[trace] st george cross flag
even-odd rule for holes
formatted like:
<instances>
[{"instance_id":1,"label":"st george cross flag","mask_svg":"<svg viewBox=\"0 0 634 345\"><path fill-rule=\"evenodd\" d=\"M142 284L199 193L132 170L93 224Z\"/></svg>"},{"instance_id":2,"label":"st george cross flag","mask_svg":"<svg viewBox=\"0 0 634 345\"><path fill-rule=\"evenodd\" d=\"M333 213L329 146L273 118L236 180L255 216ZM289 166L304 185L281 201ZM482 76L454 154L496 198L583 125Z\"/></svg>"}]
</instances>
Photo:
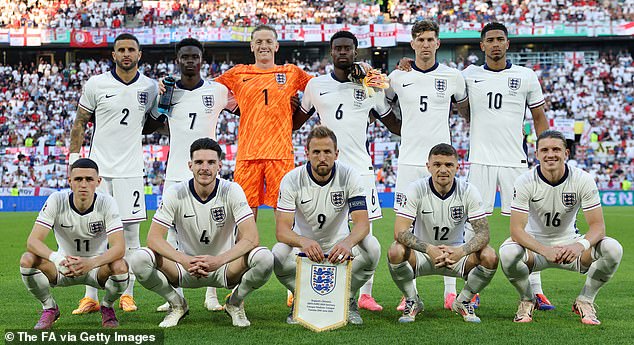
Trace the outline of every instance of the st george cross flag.
<instances>
[{"instance_id":1,"label":"st george cross flag","mask_svg":"<svg viewBox=\"0 0 634 345\"><path fill-rule=\"evenodd\" d=\"M337 264L332 264L326 261L319 263L313 262L302 253L297 256L296 284L294 298L294 318L298 323L311 330L318 332L340 328L347 324L348 314L352 260Z\"/></svg>"}]
</instances>

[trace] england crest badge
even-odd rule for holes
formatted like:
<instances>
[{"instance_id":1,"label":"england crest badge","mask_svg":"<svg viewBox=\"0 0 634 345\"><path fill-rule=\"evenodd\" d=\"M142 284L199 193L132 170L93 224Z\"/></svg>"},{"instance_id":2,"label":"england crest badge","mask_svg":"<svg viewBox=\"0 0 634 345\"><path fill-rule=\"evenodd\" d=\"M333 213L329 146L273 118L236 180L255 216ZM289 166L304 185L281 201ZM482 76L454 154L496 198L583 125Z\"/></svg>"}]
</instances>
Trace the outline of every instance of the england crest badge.
<instances>
[{"instance_id":1,"label":"england crest badge","mask_svg":"<svg viewBox=\"0 0 634 345\"><path fill-rule=\"evenodd\" d=\"M89 225L89 233L94 236L95 236L101 233L105 232L105 225L104 221L98 221L94 222L90 222Z\"/></svg>"},{"instance_id":2,"label":"england crest badge","mask_svg":"<svg viewBox=\"0 0 634 345\"><path fill-rule=\"evenodd\" d=\"M331 202L333 206L337 207L341 207L343 206L345 201L344 198L344 193L343 191L339 191L337 192L331 192Z\"/></svg>"},{"instance_id":3,"label":"england crest badge","mask_svg":"<svg viewBox=\"0 0 634 345\"><path fill-rule=\"evenodd\" d=\"M513 91L517 91L520 88L521 84L521 79L519 78L515 78L509 77L508 80L508 85L509 89Z\"/></svg>"},{"instance_id":4,"label":"england crest badge","mask_svg":"<svg viewBox=\"0 0 634 345\"><path fill-rule=\"evenodd\" d=\"M214 96L212 95L203 95L202 98L203 105L207 108L213 108L214 104Z\"/></svg>"},{"instance_id":5,"label":"england crest badge","mask_svg":"<svg viewBox=\"0 0 634 345\"><path fill-rule=\"evenodd\" d=\"M355 89L354 92L354 99L357 101L362 101L366 99L366 93L364 89Z\"/></svg>"},{"instance_id":6,"label":"england crest badge","mask_svg":"<svg viewBox=\"0 0 634 345\"><path fill-rule=\"evenodd\" d=\"M447 89L447 79L442 79L436 78L435 81L435 89L439 92L445 92Z\"/></svg>"},{"instance_id":7,"label":"england crest badge","mask_svg":"<svg viewBox=\"0 0 634 345\"><path fill-rule=\"evenodd\" d=\"M146 91L137 91L137 99L139 103L139 104L144 106L147 105L148 101L148 92Z\"/></svg>"},{"instance_id":8,"label":"england crest badge","mask_svg":"<svg viewBox=\"0 0 634 345\"><path fill-rule=\"evenodd\" d=\"M562 202L565 207L572 207L576 205L577 201L576 193L574 192L565 192L563 193L562 194Z\"/></svg>"},{"instance_id":9,"label":"england crest badge","mask_svg":"<svg viewBox=\"0 0 634 345\"><path fill-rule=\"evenodd\" d=\"M451 218L456 221L462 220L462 219L464 216L464 206L454 206L456 207L451 207L450 210Z\"/></svg>"},{"instance_id":10,"label":"england crest badge","mask_svg":"<svg viewBox=\"0 0 634 345\"><path fill-rule=\"evenodd\" d=\"M226 215L224 207L215 207L217 208L212 208L210 212L211 212L212 220L215 222L220 223L225 221L226 217Z\"/></svg>"},{"instance_id":11,"label":"england crest badge","mask_svg":"<svg viewBox=\"0 0 634 345\"><path fill-rule=\"evenodd\" d=\"M286 78L286 74L284 73L276 73L275 75L276 81L278 84L283 85L285 84L287 79Z\"/></svg>"},{"instance_id":12,"label":"england crest badge","mask_svg":"<svg viewBox=\"0 0 634 345\"><path fill-rule=\"evenodd\" d=\"M323 296L328 294L334 290L336 283L336 267L334 266L313 265L311 273L311 286L313 290L318 294Z\"/></svg>"}]
</instances>

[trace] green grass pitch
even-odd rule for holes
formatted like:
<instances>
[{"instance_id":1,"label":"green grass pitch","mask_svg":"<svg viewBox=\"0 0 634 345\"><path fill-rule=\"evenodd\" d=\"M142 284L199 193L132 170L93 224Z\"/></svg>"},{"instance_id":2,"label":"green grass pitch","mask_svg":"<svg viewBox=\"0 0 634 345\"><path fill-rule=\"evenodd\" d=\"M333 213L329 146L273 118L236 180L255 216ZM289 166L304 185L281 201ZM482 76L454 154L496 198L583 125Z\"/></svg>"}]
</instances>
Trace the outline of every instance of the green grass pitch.
<instances>
[{"instance_id":1,"label":"green grass pitch","mask_svg":"<svg viewBox=\"0 0 634 345\"><path fill-rule=\"evenodd\" d=\"M236 329L224 312L208 312L203 307L204 289L185 290L191 313L178 326L165 332L166 344L421 344L634 344L634 319L630 313L634 308L634 261L634 208L629 207L604 207L608 235L620 241L624 248L624 256L620 267L613 279L600 292L597 299L598 315L603 324L599 326L587 326L580 323L579 317L571 312L571 305L581 288L585 277L572 272L551 269L542 273L544 291L557 308L547 312L536 311L532 324L513 324L512 319L517 307L518 296L499 268L492 282L482 293L482 307L476 311L482 320L482 324L467 324L460 317L442 308L443 287L442 276L419 278L417 284L426 309L412 324L401 325L396 321L400 314L394 309L400 298L400 294L389 274L385 257L387 249L392 240L394 213L391 209L384 209L384 218L374 223L374 233L382 244L382 258L375 276L374 297L385 307L381 313L361 311L365 323L361 326L348 326L334 331L316 334L298 325L288 325L284 322L289 309L285 305L286 291L274 276L265 286L251 295L246 301L246 313L253 325L247 329ZM2 239L0 247L0 327L3 334L5 329L32 328L38 319L41 306L26 290L20 278L18 266L21 253L25 250L27 237L37 213L0 213L0 228ZM160 298L137 284L134 293L140 310L134 313L117 312L122 329L156 329L164 314L153 311L162 303ZM81 316L70 315L83 293L83 287L55 288L53 294L60 305L62 316L53 329L100 329L100 313ZM273 211L261 209L258 222L262 244L271 247L275 243ZM508 218L501 217L496 209L496 215L489 217L492 231L491 244L496 250L508 235ZM588 227L580 214L578 224L583 233ZM147 220L142 226L142 244L149 225ZM51 232L48 239L49 244L55 243ZM219 297L224 296L228 291L219 290Z\"/></svg>"}]
</instances>

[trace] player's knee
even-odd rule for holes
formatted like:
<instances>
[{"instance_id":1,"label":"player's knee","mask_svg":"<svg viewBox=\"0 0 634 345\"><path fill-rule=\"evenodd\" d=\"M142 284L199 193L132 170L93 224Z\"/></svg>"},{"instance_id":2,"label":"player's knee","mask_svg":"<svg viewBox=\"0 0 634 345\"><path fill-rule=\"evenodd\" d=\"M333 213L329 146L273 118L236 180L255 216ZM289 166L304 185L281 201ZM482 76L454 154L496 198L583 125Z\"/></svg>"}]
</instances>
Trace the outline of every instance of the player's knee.
<instances>
[{"instance_id":1,"label":"player's knee","mask_svg":"<svg viewBox=\"0 0 634 345\"><path fill-rule=\"evenodd\" d=\"M264 247L258 247L253 250L249 262L249 266L254 267L258 267L258 269L269 274L273 271L274 261L274 257L272 253L268 248Z\"/></svg>"},{"instance_id":2,"label":"player's knee","mask_svg":"<svg viewBox=\"0 0 634 345\"><path fill-rule=\"evenodd\" d=\"M389 263L393 264L397 264L402 262L406 260L405 254L406 250L405 246L400 243L395 241L391 245L388 251L388 259Z\"/></svg>"},{"instance_id":3,"label":"player's knee","mask_svg":"<svg viewBox=\"0 0 634 345\"><path fill-rule=\"evenodd\" d=\"M148 248L143 247L134 252L129 258L129 263L133 271L137 276L142 278L147 270L153 268L156 261L154 253Z\"/></svg>"},{"instance_id":4,"label":"player's knee","mask_svg":"<svg viewBox=\"0 0 634 345\"><path fill-rule=\"evenodd\" d=\"M24 252L20 259L20 267L25 268L34 268L38 259L38 257L34 254L30 252Z\"/></svg>"},{"instance_id":5,"label":"player's knee","mask_svg":"<svg viewBox=\"0 0 634 345\"><path fill-rule=\"evenodd\" d=\"M614 239L609 237L605 237L596 245L596 249L597 253L601 257L605 258L612 262L616 263L620 263L623 254L623 250L622 246L618 241Z\"/></svg>"},{"instance_id":6,"label":"player's knee","mask_svg":"<svg viewBox=\"0 0 634 345\"><path fill-rule=\"evenodd\" d=\"M480 256L480 265L481 265L489 269L495 269L497 268L499 259L494 250L489 246L487 246L481 251Z\"/></svg>"},{"instance_id":7,"label":"player's knee","mask_svg":"<svg viewBox=\"0 0 634 345\"><path fill-rule=\"evenodd\" d=\"M499 252L499 259L503 265L513 263L521 260L525 253L525 248L516 243L505 243L500 247Z\"/></svg>"},{"instance_id":8,"label":"player's knee","mask_svg":"<svg viewBox=\"0 0 634 345\"><path fill-rule=\"evenodd\" d=\"M273 256L273 265L275 273L279 275L283 271L284 267L284 263L288 260L288 257L291 253L292 249L293 248L283 243L276 243L273 247L271 252Z\"/></svg>"},{"instance_id":9,"label":"player's knee","mask_svg":"<svg viewBox=\"0 0 634 345\"><path fill-rule=\"evenodd\" d=\"M122 259L118 259L109 264L109 267L112 275L115 275L124 274L128 272L128 265L126 261Z\"/></svg>"},{"instance_id":10,"label":"player's knee","mask_svg":"<svg viewBox=\"0 0 634 345\"><path fill-rule=\"evenodd\" d=\"M380 260L381 251L380 244L376 238L376 237L369 235L361 242L362 248L367 252L367 256L370 262L370 266L376 269Z\"/></svg>"}]
</instances>

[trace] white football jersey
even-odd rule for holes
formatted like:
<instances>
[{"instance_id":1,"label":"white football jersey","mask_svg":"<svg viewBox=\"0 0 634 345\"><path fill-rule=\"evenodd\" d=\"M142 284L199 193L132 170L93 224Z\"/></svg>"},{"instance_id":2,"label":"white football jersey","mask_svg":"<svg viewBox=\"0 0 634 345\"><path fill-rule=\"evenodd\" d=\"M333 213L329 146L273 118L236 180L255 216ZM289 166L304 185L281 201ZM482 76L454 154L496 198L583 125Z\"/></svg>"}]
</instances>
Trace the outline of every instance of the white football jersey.
<instances>
[{"instance_id":1,"label":"white football jersey","mask_svg":"<svg viewBox=\"0 0 634 345\"><path fill-rule=\"evenodd\" d=\"M424 242L436 245L442 244L456 246L464 244L464 225L467 220L471 221L485 217L486 213L482 206L482 201L479 193L474 186L463 180L454 179L453 187L443 198L433 187L431 176L417 180L409 185L407 191L400 199L395 201L395 212L399 216L414 220L414 235Z\"/></svg>"},{"instance_id":2,"label":"white football jersey","mask_svg":"<svg viewBox=\"0 0 634 345\"><path fill-rule=\"evenodd\" d=\"M470 139L469 162L486 165L513 167L527 167L527 156L523 146L524 132L523 125L526 111L526 107L535 108L544 104L544 99L538 79L534 71L524 67L513 65L509 62L504 70L498 71L492 71L486 66L477 66L471 65L463 71L468 90L471 117L470 126Z\"/></svg>"},{"instance_id":3,"label":"white football jersey","mask_svg":"<svg viewBox=\"0 0 634 345\"><path fill-rule=\"evenodd\" d=\"M91 77L86 83L79 101L79 106L90 113L94 113L94 122L92 142L89 157L98 164L100 176L113 178L142 177L144 168L142 144L142 131L146 114L150 112L156 101L158 93L158 87L155 81L137 72L137 76L129 83L125 83L112 71Z\"/></svg>"},{"instance_id":4,"label":"white football jersey","mask_svg":"<svg viewBox=\"0 0 634 345\"><path fill-rule=\"evenodd\" d=\"M404 164L422 166L426 164L429 152L432 147L440 143L451 144L449 121L451 109L452 98L457 102L464 102L467 97L465 82L460 72L456 69L437 64L428 70L421 70L413 64L413 71L408 72L396 70L389 75L390 87L386 92L387 100L399 105L402 121L400 154L398 160L399 164Z\"/></svg>"},{"instance_id":5,"label":"white football jersey","mask_svg":"<svg viewBox=\"0 0 634 345\"><path fill-rule=\"evenodd\" d=\"M542 174L539 165L517 178L514 187L514 195L511 207L513 211L529 214L526 231L537 239L540 243L554 245L568 242L577 237L576 218L579 209L582 208L585 212L601 206L598 189L594 180L590 174L577 168L566 165L565 173L561 180L552 185Z\"/></svg>"},{"instance_id":6,"label":"white football jersey","mask_svg":"<svg viewBox=\"0 0 634 345\"><path fill-rule=\"evenodd\" d=\"M170 147L166 170L166 179L174 181L184 181L192 178L192 174L188 167L188 163L190 156L190 146L195 140L205 137L216 139L216 128L219 115L224 109L235 111L237 105L232 95L224 85L213 81L205 81L201 80L200 84L192 90L183 89L180 82L176 83L171 103L172 105L168 119L170 136ZM158 103L152 111L153 117L159 117Z\"/></svg>"},{"instance_id":7,"label":"white football jersey","mask_svg":"<svg viewBox=\"0 0 634 345\"><path fill-rule=\"evenodd\" d=\"M293 230L300 235L317 241L324 252L328 252L334 245L349 235L350 231L348 225L348 213L357 210L367 210L364 187L360 181L359 174L352 168L339 162L335 162L333 173L328 181L320 183L315 180L312 174L310 163L296 168L285 175L281 182L277 210L281 212L295 212L295 222Z\"/></svg>"},{"instance_id":8,"label":"white football jersey","mask_svg":"<svg viewBox=\"0 0 634 345\"><path fill-rule=\"evenodd\" d=\"M50 195L36 219L37 223L49 229L53 229L59 249L66 255L85 257L91 257L103 254L107 249L108 241L107 236L123 229L118 207L115 200L109 195L96 192L93 204L89 209L82 213L77 210L73 202L73 195L71 190L62 190Z\"/></svg>"},{"instance_id":9,"label":"white football jersey","mask_svg":"<svg viewBox=\"0 0 634 345\"><path fill-rule=\"evenodd\" d=\"M367 129L370 111L375 110L381 118L390 113L391 107L386 103L384 91L379 91L373 97L368 97L367 93L361 85L348 81L339 81L332 73L311 79L307 85L302 100L301 109L308 114L318 113L322 124L331 129L336 134L339 153L338 160L354 168L362 175L374 174L373 164L368 149Z\"/></svg>"},{"instance_id":10,"label":"white football jersey","mask_svg":"<svg viewBox=\"0 0 634 345\"><path fill-rule=\"evenodd\" d=\"M237 225L254 215L249 206L242 188L236 183L217 178L214 193L205 201L201 200L194 190L194 179L175 184L163 193L162 202L154 216L152 221L169 228L173 225L177 235L179 250L189 255L208 255L217 256L229 250L235 243L237 236Z\"/></svg>"}]
</instances>

